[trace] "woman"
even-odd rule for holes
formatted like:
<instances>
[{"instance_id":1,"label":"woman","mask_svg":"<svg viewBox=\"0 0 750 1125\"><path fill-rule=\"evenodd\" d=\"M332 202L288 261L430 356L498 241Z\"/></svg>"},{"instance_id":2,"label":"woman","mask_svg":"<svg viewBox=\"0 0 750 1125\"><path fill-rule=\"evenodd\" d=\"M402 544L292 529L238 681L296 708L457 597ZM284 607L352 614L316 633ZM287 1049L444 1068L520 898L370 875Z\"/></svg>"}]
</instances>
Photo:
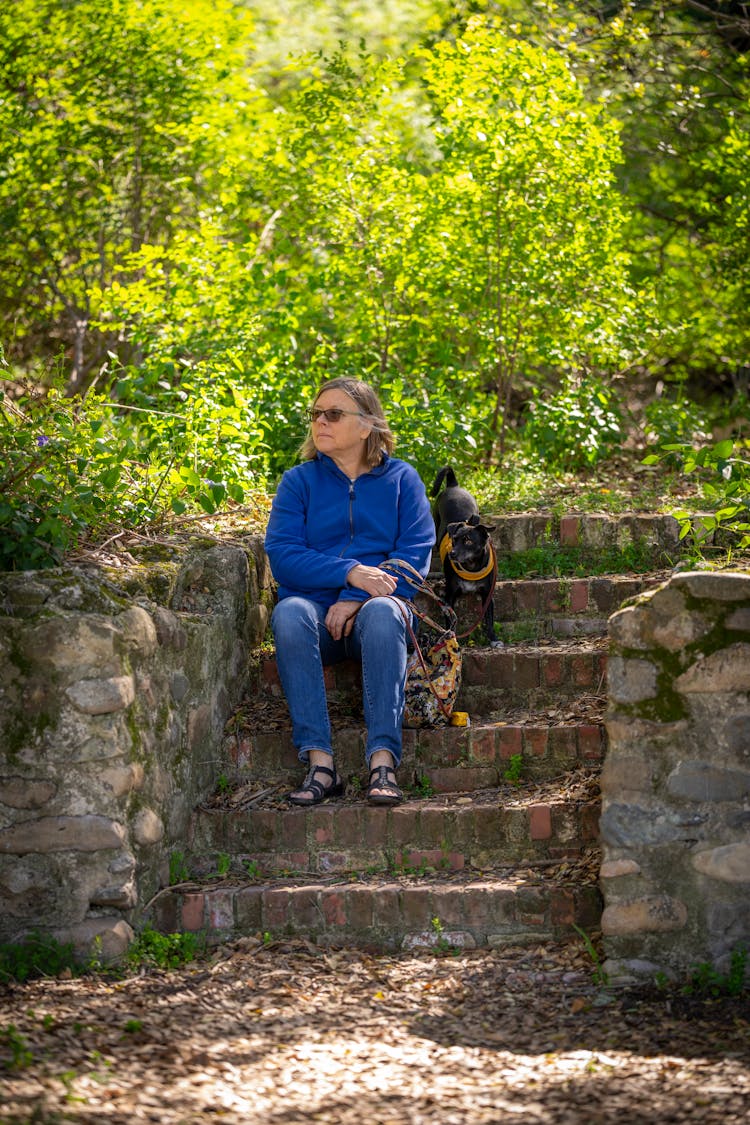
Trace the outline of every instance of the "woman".
<instances>
[{"instance_id":1,"label":"woman","mask_svg":"<svg viewBox=\"0 0 750 1125\"><path fill-rule=\"evenodd\" d=\"M401 759L401 739L407 647L406 624L397 603L381 595L393 595L408 603L411 587L379 567L387 558L404 559L426 576L434 542L434 523L422 481L412 466L391 456L395 441L376 393L365 382L339 377L322 384L310 412L310 430L300 452L304 462L284 473L273 502L265 545L279 593L272 619L280 678L292 719L294 743L300 760L309 766L303 785L288 796L295 805L311 805L343 793L344 785L335 768L322 667L351 657L361 660L364 712L367 729L366 759L369 767L368 801L389 806L404 799L394 776Z\"/></svg>"}]
</instances>

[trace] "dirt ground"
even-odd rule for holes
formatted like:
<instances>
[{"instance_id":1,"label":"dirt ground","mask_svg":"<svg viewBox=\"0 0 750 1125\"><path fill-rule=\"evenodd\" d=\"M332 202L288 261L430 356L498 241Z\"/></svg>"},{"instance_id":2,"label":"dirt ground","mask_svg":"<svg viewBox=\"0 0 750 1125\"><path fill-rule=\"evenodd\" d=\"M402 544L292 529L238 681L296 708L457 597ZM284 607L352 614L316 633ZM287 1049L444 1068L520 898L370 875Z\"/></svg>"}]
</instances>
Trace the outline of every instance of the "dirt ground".
<instances>
[{"instance_id":1,"label":"dirt ground","mask_svg":"<svg viewBox=\"0 0 750 1125\"><path fill-rule=\"evenodd\" d=\"M325 951L303 942L267 945L246 939L178 972L152 971L118 979L96 976L4 986L0 996L0 1121L17 1123L80 1122L131 1123L261 1122L276 1125L318 1122L340 1125L470 1125L532 1123L571 1125L692 1122L728 1125L750 1121L750 999L714 1000L671 992L614 990L595 983L591 956L580 945L464 953L430 951L418 956L374 956L358 951Z\"/></svg>"}]
</instances>

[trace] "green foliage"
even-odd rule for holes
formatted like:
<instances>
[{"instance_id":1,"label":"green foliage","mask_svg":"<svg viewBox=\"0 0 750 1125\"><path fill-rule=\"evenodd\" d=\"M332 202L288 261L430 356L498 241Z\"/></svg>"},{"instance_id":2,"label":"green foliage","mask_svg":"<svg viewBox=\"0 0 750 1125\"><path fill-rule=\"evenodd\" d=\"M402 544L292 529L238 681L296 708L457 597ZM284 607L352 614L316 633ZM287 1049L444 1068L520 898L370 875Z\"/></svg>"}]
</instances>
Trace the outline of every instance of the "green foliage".
<instances>
[{"instance_id":1,"label":"green foliage","mask_svg":"<svg viewBox=\"0 0 750 1125\"><path fill-rule=\"evenodd\" d=\"M420 775L415 778L414 787L414 791L417 796L424 798L428 798L434 795L434 789L430 778L426 775Z\"/></svg>"},{"instance_id":2,"label":"green foliage","mask_svg":"<svg viewBox=\"0 0 750 1125\"><path fill-rule=\"evenodd\" d=\"M81 973L81 966L76 961L72 943L61 943L52 936L35 931L29 934L20 943L0 945L0 981L16 981L20 983L38 977L55 977L67 970L76 973Z\"/></svg>"},{"instance_id":3,"label":"green foliage","mask_svg":"<svg viewBox=\"0 0 750 1125\"><path fill-rule=\"evenodd\" d=\"M718 998L723 996L736 997L742 994L747 987L746 972L748 960L747 949L737 948L730 954L730 965L727 973L722 973L710 963L701 963L692 971L688 982L683 989L684 993L690 995L700 995Z\"/></svg>"},{"instance_id":4,"label":"green foliage","mask_svg":"<svg viewBox=\"0 0 750 1125\"><path fill-rule=\"evenodd\" d=\"M695 441L705 441L710 433L710 424L707 410L686 398L683 392L675 397L666 396L655 399L645 407L645 431L647 440L652 444L664 446L668 443L691 443Z\"/></svg>"},{"instance_id":5,"label":"green foliage","mask_svg":"<svg viewBox=\"0 0 750 1125\"><path fill-rule=\"evenodd\" d=\"M79 388L101 366L106 342L91 340L90 325L99 313L99 293L122 273L126 256L154 238L167 239L193 221L202 200L228 156L229 140L248 94L247 82L232 81L241 75L243 10L227 0L196 0L188 6L169 0L84 0L62 5L55 0L19 0L0 8L0 216L4 236L0 250L0 275L3 279L0 321L12 358L33 359L47 338L62 339L71 350L70 384Z\"/></svg>"},{"instance_id":6,"label":"green foliage","mask_svg":"<svg viewBox=\"0 0 750 1125\"><path fill-rule=\"evenodd\" d=\"M732 538L734 547L743 550L750 547L750 457L738 455L747 452L750 443L727 439L696 449L691 444L671 443L664 445L660 453L649 454L644 460L644 464L656 464L667 454L678 458L685 473L698 473L702 478L704 495L714 509L711 514L694 514L682 508L673 513L680 524L680 539L691 535L694 543L699 549L719 531L726 533Z\"/></svg>"},{"instance_id":7,"label":"green foliage","mask_svg":"<svg viewBox=\"0 0 750 1125\"><path fill-rule=\"evenodd\" d=\"M131 969L145 966L168 970L178 968L194 960L205 949L205 938L195 933L187 932L164 934L147 927L136 938L129 948L126 960Z\"/></svg>"},{"instance_id":8,"label":"green foliage","mask_svg":"<svg viewBox=\"0 0 750 1125\"><path fill-rule=\"evenodd\" d=\"M580 936L591 959L594 966L593 978L596 985L605 986L609 983L609 978L603 968L600 956L590 936L577 924L573 922L573 927Z\"/></svg>"},{"instance_id":9,"label":"green foliage","mask_svg":"<svg viewBox=\"0 0 750 1125\"><path fill-rule=\"evenodd\" d=\"M229 872L231 868L231 856L226 853L220 853L217 857L217 872L220 877L225 877Z\"/></svg>"},{"instance_id":10,"label":"green foliage","mask_svg":"<svg viewBox=\"0 0 750 1125\"><path fill-rule=\"evenodd\" d=\"M14 1024L10 1024L0 1030L0 1048L4 1048L10 1051L10 1057L2 1061L2 1065L9 1070L19 1070L32 1065L34 1057L24 1036L19 1033Z\"/></svg>"},{"instance_id":11,"label":"green foliage","mask_svg":"<svg viewBox=\"0 0 750 1125\"><path fill-rule=\"evenodd\" d=\"M138 529L189 509L212 513L227 503L240 503L247 498L238 476L248 483L250 453L238 454L244 409L239 392L231 390L228 401L219 402L217 393L192 397L182 413L138 407L135 415L91 391L85 398L64 396L58 384L45 389L28 384L16 384L14 398L0 388L0 570L35 569L57 565L65 552L91 536L101 539L125 526ZM234 435L234 445L225 435Z\"/></svg>"},{"instance_id":12,"label":"green foliage","mask_svg":"<svg viewBox=\"0 0 750 1125\"><path fill-rule=\"evenodd\" d=\"M306 14L294 36L269 0L244 5L225 0L16 1L0 10L0 335L13 368L0 407L0 569L51 566L79 543L104 542L124 526L142 528L247 502L291 464L305 435L304 409L322 378L355 373L378 386L405 455L429 481L447 458L464 474L480 460L507 470L493 488L515 507L536 493L532 462L541 456L554 471L591 470L620 442L622 429L614 392L636 365L669 381L694 369L731 378L737 405L745 397L750 283L747 224L750 87L747 58L688 5L537 3L518 0L476 6L442 0L406 0L395 9L365 0L291 2L283 11ZM649 433L661 445L692 442L703 425L683 396L671 416L655 405L647 418ZM529 401L519 451L514 431L523 403Z\"/></svg>"},{"instance_id":13,"label":"green foliage","mask_svg":"<svg viewBox=\"0 0 750 1125\"><path fill-rule=\"evenodd\" d=\"M174 885L189 880L190 873L186 863L186 858L184 853L178 850L171 853L169 857L169 884Z\"/></svg>"},{"instance_id":14,"label":"green foliage","mask_svg":"<svg viewBox=\"0 0 750 1125\"><path fill-rule=\"evenodd\" d=\"M521 783L523 768L523 756L520 754L514 754L510 756L507 768L504 770L503 777L506 782L513 785L518 785Z\"/></svg>"},{"instance_id":15,"label":"green foliage","mask_svg":"<svg viewBox=\"0 0 750 1125\"><path fill-rule=\"evenodd\" d=\"M524 444L550 465L565 470L574 470L593 466L606 457L623 440L623 423L614 393L597 379L586 378L568 382L555 394L536 392L530 404L522 430Z\"/></svg>"}]
</instances>

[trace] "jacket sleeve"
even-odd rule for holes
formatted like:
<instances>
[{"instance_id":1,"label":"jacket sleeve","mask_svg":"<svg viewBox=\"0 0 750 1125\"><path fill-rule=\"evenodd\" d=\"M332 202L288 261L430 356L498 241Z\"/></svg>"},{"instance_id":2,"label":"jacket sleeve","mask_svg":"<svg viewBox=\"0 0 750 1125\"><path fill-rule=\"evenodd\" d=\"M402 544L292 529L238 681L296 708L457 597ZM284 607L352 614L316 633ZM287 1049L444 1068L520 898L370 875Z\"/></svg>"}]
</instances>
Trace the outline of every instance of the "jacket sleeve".
<instances>
[{"instance_id":1,"label":"jacket sleeve","mask_svg":"<svg viewBox=\"0 0 750 1125\"><path fill-rule=\"evenodd\" d=\"M308 502L306 483L300 476L286 472L282 477L273 501L265 538L265 547L275 580L281 585L301 591L318 591L342 588L346 585L346 575L357 563L357 559L344 559L337 555L328 555L307 546L306 527Z\"/></svg>"},{"instance_id":2,"label":"jacket sleeve","mask_svg":"<svg viewBox=\"0 0 750 1125\"><path fill-rule=\"evenodd\" d=\"M408 562L424 577L429 573L432 551L435 541L435 526L424 484L415 469L408 465L405 471L400 492L399 505L398 538L394 549L389 554L389 558L402 559ZM411 600L415 597L415 589L402 577L395 592L397 596Z\"/></svg>"}]
</instances>

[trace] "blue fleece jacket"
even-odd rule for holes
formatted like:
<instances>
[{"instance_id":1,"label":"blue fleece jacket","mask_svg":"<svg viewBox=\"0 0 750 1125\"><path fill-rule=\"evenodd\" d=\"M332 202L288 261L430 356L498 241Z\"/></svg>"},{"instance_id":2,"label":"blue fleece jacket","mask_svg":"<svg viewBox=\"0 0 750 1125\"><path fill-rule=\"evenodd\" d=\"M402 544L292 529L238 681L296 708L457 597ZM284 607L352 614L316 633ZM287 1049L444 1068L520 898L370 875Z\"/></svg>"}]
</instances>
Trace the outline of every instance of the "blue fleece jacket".
<instances>
[{"instance_id":1,"label":"blue fleece jacket","mask_svg":"<svg viewBox=\"0 0 750 1125\"><path fill-rule=\"evenodd\" d=\"M307 597L327 608L339 599L367 600L367 592L347 585L347 574L358 564L377 566L389 558L403 558L426 577L435 538L434 523L423 483L414 468L406 462L384 455L382 463L351 482L330 457L321 453L284 473L272 504L265 545L280 599L296 595ZM414 589L401 578L396 592L401 598L413 599Z\"/></svg>"}]
</instances>

